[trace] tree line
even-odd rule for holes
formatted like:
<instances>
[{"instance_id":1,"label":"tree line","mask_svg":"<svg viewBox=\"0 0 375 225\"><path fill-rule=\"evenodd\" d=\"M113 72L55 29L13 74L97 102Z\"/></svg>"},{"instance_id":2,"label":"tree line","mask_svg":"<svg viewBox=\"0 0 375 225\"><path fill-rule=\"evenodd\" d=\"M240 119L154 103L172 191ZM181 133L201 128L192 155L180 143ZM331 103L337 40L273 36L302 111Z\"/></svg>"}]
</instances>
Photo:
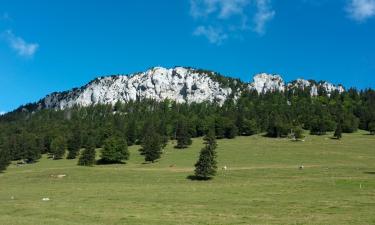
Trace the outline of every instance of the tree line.
<instances>
[{"instance_id":1,"label":"tree line","mask_svg":"<svg viewBox=\"0 0 375 225\"><path fill-rule=\"evenodd\" d=\"M21 160L27 163L33 163L38 161L42 154L48 154L50 158L56 160L64 158L71 159L79 158L79 165L92 165L95 161L95 148L102 148L100 163L107 163L120 162L129 158L127 147L136 144L141 146L140 153L145 156L145 161L154 162L161 157L162 150L171 138L177 141L176 148L183 149L191 145L191 138L207 136L210 132L215 134L215 138L220 139L225 138L232 139L239 135L246 136L262 133L269 137L286 137L291 135L297 139L302 137L305 129L314 135L322 135L334 131L335 137L341 138L343 133L350 133L363 129L375 135L375 91L370 89L361 91L350 89L344 93L334 92L329 95L323 90L319 90L319 96L311 96L309 88L303 90L295 88L284 92L270 92L262 94L249 90L242 92L241 96L228 99L223 105L209 102L186 104L179 104L173 101L167 100L160 102L147 99L124 103L118 102L114 105L95 105L87 107L76 106L72 108L61 110L45 109L29 111L26 107L0 117L0 170L4 170L12 160Z\"/></svg>"}]
</instances>

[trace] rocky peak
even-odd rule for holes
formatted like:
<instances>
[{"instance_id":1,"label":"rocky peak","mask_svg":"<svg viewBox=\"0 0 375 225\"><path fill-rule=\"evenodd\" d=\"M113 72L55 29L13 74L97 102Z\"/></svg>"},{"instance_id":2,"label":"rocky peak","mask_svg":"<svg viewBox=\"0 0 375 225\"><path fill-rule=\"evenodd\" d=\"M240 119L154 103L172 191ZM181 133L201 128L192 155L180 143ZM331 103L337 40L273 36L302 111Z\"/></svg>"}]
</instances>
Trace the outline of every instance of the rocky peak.
<instances>
[{"instance_id":1,"label":"rocky peak","mask_svg":"<svg viewBox=\"0 0 375 225\"><path fill-rule=\"evenodd\" d=\"M253 82L249 84L250 89L256 90L259 93L265 93L269 91L273 92L276 91L284 91L285 89L285 84L281 76L279 75L273 75L265 73L254 75Z\"/></svg>"}]
</instances>

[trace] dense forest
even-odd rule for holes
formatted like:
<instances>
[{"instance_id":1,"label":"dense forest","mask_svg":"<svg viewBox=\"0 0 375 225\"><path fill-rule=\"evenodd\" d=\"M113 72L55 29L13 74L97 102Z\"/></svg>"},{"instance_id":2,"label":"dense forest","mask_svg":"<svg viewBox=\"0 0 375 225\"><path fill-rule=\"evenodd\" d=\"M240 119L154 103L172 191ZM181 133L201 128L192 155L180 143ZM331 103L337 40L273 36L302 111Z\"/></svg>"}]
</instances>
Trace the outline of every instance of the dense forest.
<instances>
[{"instance_id":1,"label":"dense forest","mask_svg":"<svg viewBox=\"0 0 375 225\"><path fill-rule=\"evenodd\" d=\"M208 102L188 104L180 104L167 100L160 102L146 100L123 103L119 102L114 105L95 105L88 107L75 107L63 110L44 109L40 110L18 110L0 117L0 171L5 170L11 161L21 161L25 163L33 163L38 161L42 154L48 154L53 159L60 159L65 157L71 159L81 156L80 165L92 165L95 158L95 148L103 148L102 160L112 162L126 160L129 156L127 147L135 144L141 145L140 154L145 154L145 161L155 162L162 154L161 150L171 138L177 140L176 148L185 148L192 143L190 138L206 136L212 130L217 138L234 138L239 135L246 136L262 133L271 138L284 137L303 138L303 132L309 132L314 135L322 135L335 130L336 138L341 138L341 133L351 133L360 129L367 130L370 134L375 134L375 91L370 89L361 91L350 89L342 93L336 92L329 94L320 89L318 96L310 96L310 89L292 89L285 92L272 92L259 94L255 91L243 91L240 97L229 99L222 105ZM114 148L119 148L116 156L110 155Z\"/></svg>"}]
</instances>

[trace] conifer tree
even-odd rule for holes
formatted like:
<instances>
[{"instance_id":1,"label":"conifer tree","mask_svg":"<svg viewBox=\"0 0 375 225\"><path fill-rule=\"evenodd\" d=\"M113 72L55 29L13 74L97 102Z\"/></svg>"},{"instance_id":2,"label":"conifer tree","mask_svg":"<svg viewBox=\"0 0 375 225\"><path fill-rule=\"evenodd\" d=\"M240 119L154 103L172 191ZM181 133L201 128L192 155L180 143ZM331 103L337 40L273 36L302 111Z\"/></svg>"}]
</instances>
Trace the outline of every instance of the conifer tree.
<instances>
[{"instance_id":1,"label":"conifer tree","mask_svg":"<svg viewBox=\"0 0 375 225\"><path fill-rule=\"evenodd\" d=\"M123 161L124 160L128 160L129 156L129 154L128 147L126 142L127 141L122 138L116 137L111 137L107 139L106 139L104 143L104 146L101 153L101 162L106 163L119 163Z\"/></svg>"},{"instance_id":2,"label":"conifer tree","mask_svg":"<svg viewBox=\"0 0 375 225\"><path fill-rule=\"evenodd\" d=\"M7 151L5 147L2 142L1 144L0 142L0 172L1 172L7 168L7 167L10 163L10 154L8 150Z\"/></svg>"},{"instance_id":3,"label":"conifer tree","mask_svg":"<svg viewBox=\"0 0 375 225\"><path fill-rule=\"evenodd\" d=\"M54 160L62 159L64 157L66 150L66 142L64 138L60 136L52 140L51 145L51 153L53 157Z\"/></svg>"},{"instance_id":4,"label":"conifer tree","mask_svg":"<svg viewBox=\"0 0 375 225\"><path fill-rule=\"evenodd\" d=\"M164 146L162 136L159 135L156 130L153 123L149 122L146 126L145 132L142 143L142 147L141 150L140 150L145 157L145 161L154 163L155 161L156 160L160 158L162 153L162 149Z\"/></svg>"},{"instance_id":5,"label":"conifer tree","mask_svg":"<svg viewBox=\"0 0 375 225\"><path fill-rule=\"evenodd\" d=\"M340 121L337 125L336 129L334 133L334 137L339 140L342 138L342 126Z\"/></svg>"},{"instance_id":6,"label":"conifer tree","mask_svg":"<svg viewBox=\"0 0 375 225\"><path fill-rule=\"evenodd\" d=\"M137 125L135 119L136 118L132 118L129 122L128 126L127 127L127 140L128 146L131 146L136 143L137 135Z\"/></svg>"},{"instance_id":7,"label":"conifer tree","mask_svg":"<svg viewBox=\"0 0 375 225\"><path fill-rule=\"evenodd\" d=\"M205 147L201 150L199 158L196 164L195 165L195 176L197 179L206 180L211 178L216 175L217 166L216 157L217 157L216 152L217 144L215 139L215 135L213 131L209 131L209 132L205 138L204 137L205 143Z\"/></svg>"},{"instance_id":8,"label":"conifer tree","mask_svg":"<svg viewBox=\"0 0 375 225\"><path fill-rule=\"evenodd\" d=\"M375 122L370 122L368 126L368 128L370 132L371 135L375 135Z\"/></svg>"},{"instance_id":9,"label":"conifer tree","mask_svg":"<svg viewBox=\"0 0 375 225\"><path fill-rule=\"evenodd\" d=\"M81 147L82 143L82 136L79 128L77 127L75 127L74 132L73 130L72 135L68 141L67 146L68 144L68 154L67 159L75 159L77 156Z\"/></svg>"},{"instance_id":10,"label":"conifer tree","mask_svg":"<svg viewBox=\"0 0 375 225\"><path fill-rule=\"evenodd\" d=\"M190 145L192 144L191 136L190 135L188 131L188 126L186 122L182 120L180 120L177 125L176 130L176 135L177 145L174 147L180 149L186 148Z\"/></svg>"},{"instance_id":11,"label":"conifer tree","mask_svg":"<svg viewBox=\"0 0 375 225\"><path fill-rule=\"evenodd\" d=\"M95 145L94 141L90 139L88 142L86 147L82 152L78 161L78 165L83 166L93 166L95 163L96 152L95 149Z\"/></svg>"}]
</instances>

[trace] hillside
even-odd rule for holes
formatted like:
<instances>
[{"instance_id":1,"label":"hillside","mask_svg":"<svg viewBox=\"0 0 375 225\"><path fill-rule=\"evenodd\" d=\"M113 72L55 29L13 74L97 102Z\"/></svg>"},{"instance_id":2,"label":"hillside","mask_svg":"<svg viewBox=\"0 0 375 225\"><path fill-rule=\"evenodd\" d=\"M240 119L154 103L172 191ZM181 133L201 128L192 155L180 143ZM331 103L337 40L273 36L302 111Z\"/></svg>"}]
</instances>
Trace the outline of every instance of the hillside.
<instances>
[{"instance_id":1,"label":"hillside","mask_svg":"<svg viewBox=\"0 0 375 225\"><path fill-rule=\"evenodd\" d=\"M295 142L285 139L271 139L256 135L251 137L240 137L234 140L219 140L218 156L219 168L218 175L214 180L206 182L191 181L185 178L193 173L193 166L202 146L201 139L194 139L191 147L183 151L174 149L172 142L168 145L161 160L154 164L143 164L143 157L138 154L139 146L132 146L130 160L125 164L95 166L90 168L76 166L77 160L67 160L53 161L44 157L36 164L21 166L11 165L7 171L0 174L0 224L22 225L27 224L63 225L70 224L94 225L105 224L111 225L118 224L190 225L197 224L234 224L310 224L319 225L374 224L375 198L374 194L375 184L375 161L373 147L375 143L375 137L361 131L355 134L348 134L340 141L330 139L331 135L321 136L307 136L304 142ZM228 171L220 169L226 164ZM55 178L64 173L65 178ZM301 165L305 165L303 170L297 169ZM41 201L48 197L51 201Z\"/></svg>"}]
</instances>

